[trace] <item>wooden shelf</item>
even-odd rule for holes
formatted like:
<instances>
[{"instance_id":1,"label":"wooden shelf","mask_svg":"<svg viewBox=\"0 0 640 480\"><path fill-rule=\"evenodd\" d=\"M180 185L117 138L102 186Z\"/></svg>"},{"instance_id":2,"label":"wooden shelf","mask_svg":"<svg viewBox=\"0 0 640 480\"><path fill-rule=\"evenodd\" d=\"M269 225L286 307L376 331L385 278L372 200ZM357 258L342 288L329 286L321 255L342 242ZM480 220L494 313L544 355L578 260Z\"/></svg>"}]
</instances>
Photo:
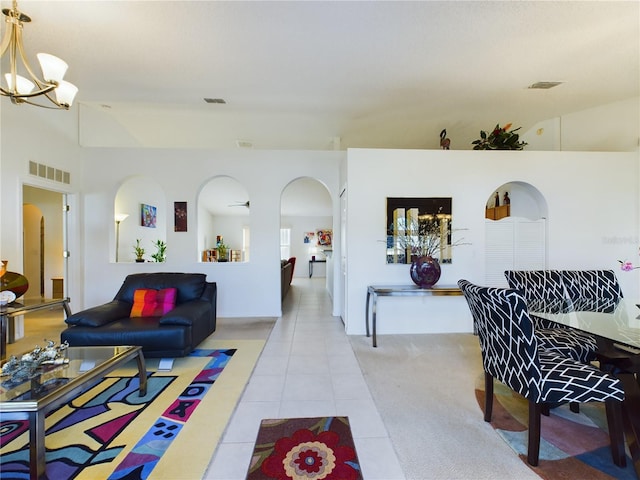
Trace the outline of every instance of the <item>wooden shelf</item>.
<instances>
[{"instance_id":1,"label":"wooden shelf","mask_svg":"<svg viewBox=\"0 0 640 480\"><path fill-rule=\"evenodd\" d=\"M506 217L510 217L510 205L503 205L498 207L490 208L486 208L485 217L492 220L499 220Z\"/></svg>"}]
</instances>

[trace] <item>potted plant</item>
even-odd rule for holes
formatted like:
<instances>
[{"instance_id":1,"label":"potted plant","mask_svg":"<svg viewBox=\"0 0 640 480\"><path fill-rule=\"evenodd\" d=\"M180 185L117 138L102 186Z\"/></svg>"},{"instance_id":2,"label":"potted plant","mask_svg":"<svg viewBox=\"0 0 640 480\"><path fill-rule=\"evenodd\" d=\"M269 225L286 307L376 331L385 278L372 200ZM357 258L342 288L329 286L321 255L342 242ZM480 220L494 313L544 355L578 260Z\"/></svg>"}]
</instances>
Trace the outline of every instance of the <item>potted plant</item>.
<instances>
[{"instance_id":1,"label":"potted plant","mask_svg":"<svg viewBox=\"0 0 640 480\"><path fill-rule=\"evenodd\" d=\"M522 150L528 143L519 141L519 136L516 132L522 127L510 130L512 124L508 123L504 127L500 127L498 123L490 134L484 131L480 131L480 138L472 142L474 150Z\"/></svg>"},{"instance_id":2,"label":"potted plant","mask_svg":"<svg viewBox=\"0 0 640 480\"><path fill-rule=\"evenodd\" d=\"M218 254L218 261L221 262L227 262L228 260L227 254L228 250L228 246L222 242L218 245L216 249Z\"/></svg>"},{"instance_id":3,"label":"potted plant","mask_svg":"<svg viewBox=\"0 0 640 480\"><path fill-rule=\"evenodd\" d=\"M156 262L162 262L166 261L166 242L165 242L161 240L157 240L157 241L153 243L157 251L152 255L151 256L154 260Z\"/></svg>"},{"instance_id":4,"label":"potted plant","mask_svg":"<svg viewBox=\"0 0 640 480\"><path fill-rule=\"evenodd\" d=\"M134 246L134 253L136 257L135 261L138 263L142 263L144 262L144 258L143 258L145 251L145 250L141 245L141 239L136 239L136 243Z\"/></svg>"}]
</instances>

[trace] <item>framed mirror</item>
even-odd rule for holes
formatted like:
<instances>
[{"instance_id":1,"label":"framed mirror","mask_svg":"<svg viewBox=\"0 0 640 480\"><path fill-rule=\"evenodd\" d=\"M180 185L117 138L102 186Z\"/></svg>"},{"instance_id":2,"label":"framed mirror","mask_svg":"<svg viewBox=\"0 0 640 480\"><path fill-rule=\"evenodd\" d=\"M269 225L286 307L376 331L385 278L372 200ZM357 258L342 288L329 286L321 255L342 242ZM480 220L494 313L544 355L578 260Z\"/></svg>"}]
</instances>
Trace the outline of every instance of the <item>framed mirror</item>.
<instances>
[{"instance_id":1,"label":"framed mirror","mask_svg":"<svg viewBox=\"0 0 640 480\"><path fill-rule=\"evenodd\" d=\"M429 255L437 259L442 263L452 263L452 197L418 197L414 198L398 197L387 197L386 228L386 264L409 264L420 256Z\"/></svg>"}]
</instances>

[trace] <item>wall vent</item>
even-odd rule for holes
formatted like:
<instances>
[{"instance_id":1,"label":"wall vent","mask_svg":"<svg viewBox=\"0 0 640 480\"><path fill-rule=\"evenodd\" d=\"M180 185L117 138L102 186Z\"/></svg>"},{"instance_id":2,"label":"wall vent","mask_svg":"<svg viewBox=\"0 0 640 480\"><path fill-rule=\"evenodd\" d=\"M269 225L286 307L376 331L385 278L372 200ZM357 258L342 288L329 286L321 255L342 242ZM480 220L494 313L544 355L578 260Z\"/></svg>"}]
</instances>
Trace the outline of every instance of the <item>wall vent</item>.
<instances>
[{"instance_id":1,"label":"wall vent","mask_svg":"<svg viewBox=\"0 0 640 480\"><path fill-rule=\"evenodd\" d=\"M553 88L565 82L557 81L540 81L542 82L537 82L532 84L527 88L531 89L548 89Z\"/></svg>"},{"instance_id":2,"label":"wall vent","mask_svg":"<svg viewBox=\"0 0 640 480\"><path fill-rule=\"evenodd\" d=\"M29 160L29 174L35 176L60 183L70 185L70 173L56 168L35 162Z\"/></svg>"}]
</instances>

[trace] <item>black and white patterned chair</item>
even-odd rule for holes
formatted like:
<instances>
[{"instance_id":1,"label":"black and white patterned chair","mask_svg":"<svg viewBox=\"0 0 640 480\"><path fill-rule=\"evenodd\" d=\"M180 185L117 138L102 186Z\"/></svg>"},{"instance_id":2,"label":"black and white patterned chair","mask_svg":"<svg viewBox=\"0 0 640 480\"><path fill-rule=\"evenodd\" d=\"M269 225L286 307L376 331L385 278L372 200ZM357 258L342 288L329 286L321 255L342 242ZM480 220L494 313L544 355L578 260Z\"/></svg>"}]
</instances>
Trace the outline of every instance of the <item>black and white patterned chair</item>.
<instances>
[{"instance_id":1,"label":"black and white patterned chair","mask_svg":"<svg viewBox=\"0 0 640 480\"><path fill-rule=\"evenodd\" d=\"M568 298L571 303L571 309L575 311L594 311L610 313L614 311L623 297L622 291L614 271L612 270L563 270L561 273L564 286L566 290Z\"/></svg>"},{"instance_id":2,"label":"black and white patterned chair","mask_svg":"<svg viewBox=\"0 0 640 480\"><path fill-rule=\"evenodd\" d=\"M620 467L626 466L621 408L624 392L620 380L591 366L539 348L525 300L519 291L512 289L481 287L462 279L458 283L468 304L478 331L485 377L485 421L491 421L493 398L493 378L497 379L529 400L528 463L534 466L538 465L540 440L541 413L544 406L551 403L605 401L613 462Z\"/></svg>"},{"instance_id":3,"label":"black and white patterned chair","mask_svg":"<svg viewBox=\"0 0 640 480\"><path fill-rule=\"evenodd\" d=\"M561 272L556 270L508 270L504 273L510 288L520 291L526 301L529 312L554 313L561 313L570 309L570 301L565 289ZM547 350L553 351L583 363L587 363L594 359L598 341L591 335L559 324L534 315L530 315L534 325L535 333L541 347Z\"/></svg>"}]
</instances>

